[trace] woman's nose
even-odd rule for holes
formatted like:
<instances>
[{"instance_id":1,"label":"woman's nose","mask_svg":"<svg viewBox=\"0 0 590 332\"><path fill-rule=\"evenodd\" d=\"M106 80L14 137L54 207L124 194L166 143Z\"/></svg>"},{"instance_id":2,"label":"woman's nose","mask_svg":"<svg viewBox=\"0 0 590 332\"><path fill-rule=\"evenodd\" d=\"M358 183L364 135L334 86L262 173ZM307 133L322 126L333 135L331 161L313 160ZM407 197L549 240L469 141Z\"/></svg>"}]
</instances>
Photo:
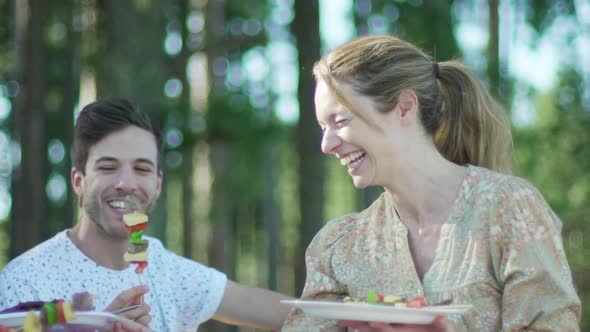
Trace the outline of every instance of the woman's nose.
<instances>
[{"instance_id":1,"label":"woman's nose","mask_svg":"<svg viewBox=\"0 0 590 332\"><path fill-rule=\"evenodd\" d=\"M330 154L334 153L336 148L341 144L341 139L336 135L329 129L327 129L323 134L322 138L321 147L322 152L326 154Z\"/></svg>"}]
</instances>

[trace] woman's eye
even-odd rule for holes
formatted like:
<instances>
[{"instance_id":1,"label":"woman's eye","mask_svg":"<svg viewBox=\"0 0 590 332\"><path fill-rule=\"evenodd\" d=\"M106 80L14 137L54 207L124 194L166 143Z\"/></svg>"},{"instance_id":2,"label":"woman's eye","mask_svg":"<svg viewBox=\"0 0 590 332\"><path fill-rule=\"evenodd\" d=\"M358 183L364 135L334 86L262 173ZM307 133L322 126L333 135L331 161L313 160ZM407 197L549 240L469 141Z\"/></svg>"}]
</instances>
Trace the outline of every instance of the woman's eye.
<instances>
[{"instance_id":1,"label":"woman's eye","mask_svg":"<svg viewBox=\"0 0 590 332\"><path fill-rule=\"evenodd\" d=\"M335 123L337 127L341 127L347 124L348 124L349 120L350 119L339 119L335 121Z\"/></svg>"}]
</instances>

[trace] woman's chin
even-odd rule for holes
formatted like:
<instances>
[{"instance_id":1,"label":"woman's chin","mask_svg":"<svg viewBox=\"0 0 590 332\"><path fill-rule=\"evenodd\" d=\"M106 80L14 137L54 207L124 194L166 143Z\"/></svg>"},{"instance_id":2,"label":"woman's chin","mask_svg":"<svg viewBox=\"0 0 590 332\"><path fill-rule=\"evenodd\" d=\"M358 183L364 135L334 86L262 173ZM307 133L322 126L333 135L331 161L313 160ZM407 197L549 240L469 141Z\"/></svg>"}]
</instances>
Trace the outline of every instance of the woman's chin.
<instances>
[{"instance_id":1,"label":"woman's chin","mask_svg":"<svg viewBox=\"0 0 590 332\"><path fill-rule=\"evenodd\" d=\"M354 176L352 177L353 185L358 189L364 189L371 185L367 180L368 179L358 176Z\"/></svg>"}]
</instances>

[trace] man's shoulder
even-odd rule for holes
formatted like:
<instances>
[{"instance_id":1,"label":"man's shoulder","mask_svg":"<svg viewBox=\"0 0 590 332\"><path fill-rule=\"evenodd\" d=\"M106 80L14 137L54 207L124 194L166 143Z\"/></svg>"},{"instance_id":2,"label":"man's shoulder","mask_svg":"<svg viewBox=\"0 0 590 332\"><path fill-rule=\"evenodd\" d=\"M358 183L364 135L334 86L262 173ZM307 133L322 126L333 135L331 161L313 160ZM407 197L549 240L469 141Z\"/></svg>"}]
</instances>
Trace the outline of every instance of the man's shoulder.
<instances>
[{"instance_id":1,"label":"man's shoulder","mask_svg":"<svg viewBox=\"0 0 590 332\"><path fill-rule=\"evenodd\" d=\"M41 243L18 256L8 263L0 273L0 274L18 276L27 274L27 271L33 269L38 271L48 262L54 258L63 254L66 246L66 242L67 238L66 231L62 231L51 238Z\"/></svg>"}]
</instances>

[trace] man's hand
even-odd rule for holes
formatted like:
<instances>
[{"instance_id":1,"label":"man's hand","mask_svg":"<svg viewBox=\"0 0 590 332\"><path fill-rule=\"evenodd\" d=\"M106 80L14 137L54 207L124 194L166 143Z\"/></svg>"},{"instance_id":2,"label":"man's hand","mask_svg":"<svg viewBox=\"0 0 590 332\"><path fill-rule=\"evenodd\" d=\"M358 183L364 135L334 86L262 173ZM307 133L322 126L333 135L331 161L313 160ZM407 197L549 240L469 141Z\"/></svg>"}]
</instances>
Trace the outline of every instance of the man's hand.
<instances>
[{"instance_id":1,"label":"man's hand","mask_svg":"<svg viewBox=\"0 0 590 332\"><path fill-rule=\"evenodd\" d=\"M340 325L353 328L360 332L451 332L447 318L439 315L431 324L427 325L399 324L393 324L378 322L343 321L340 321Z\"/></svg>"},{"instance_id":2,"label":"man's hand","mask_svg":"<svg viewBox=\"0 0 590 332\"><path fill-rule=\"evenodd\" d=\"M149 332L153 331L150 328L123 317L119 317L118 322L117 320L114 324L114 332Z\"/></svg>"},{"instance_id":3,"label":"man's hand","mask_svg":"<svg viewBox=\"0 0 590 332\"><path fill-rule=\"evenodd\" d=\"M126 290L120 293L105 310L106 311L110 312L128 307L128 306L140 304L142 298L149 290L148 285L141 285ZM151 320L149 313L151 309L149 305L143 304L142 306L119 315L119 316L148 327ZM136 331L132 329L131 331Z\"/></svg>"}]
</instances>

